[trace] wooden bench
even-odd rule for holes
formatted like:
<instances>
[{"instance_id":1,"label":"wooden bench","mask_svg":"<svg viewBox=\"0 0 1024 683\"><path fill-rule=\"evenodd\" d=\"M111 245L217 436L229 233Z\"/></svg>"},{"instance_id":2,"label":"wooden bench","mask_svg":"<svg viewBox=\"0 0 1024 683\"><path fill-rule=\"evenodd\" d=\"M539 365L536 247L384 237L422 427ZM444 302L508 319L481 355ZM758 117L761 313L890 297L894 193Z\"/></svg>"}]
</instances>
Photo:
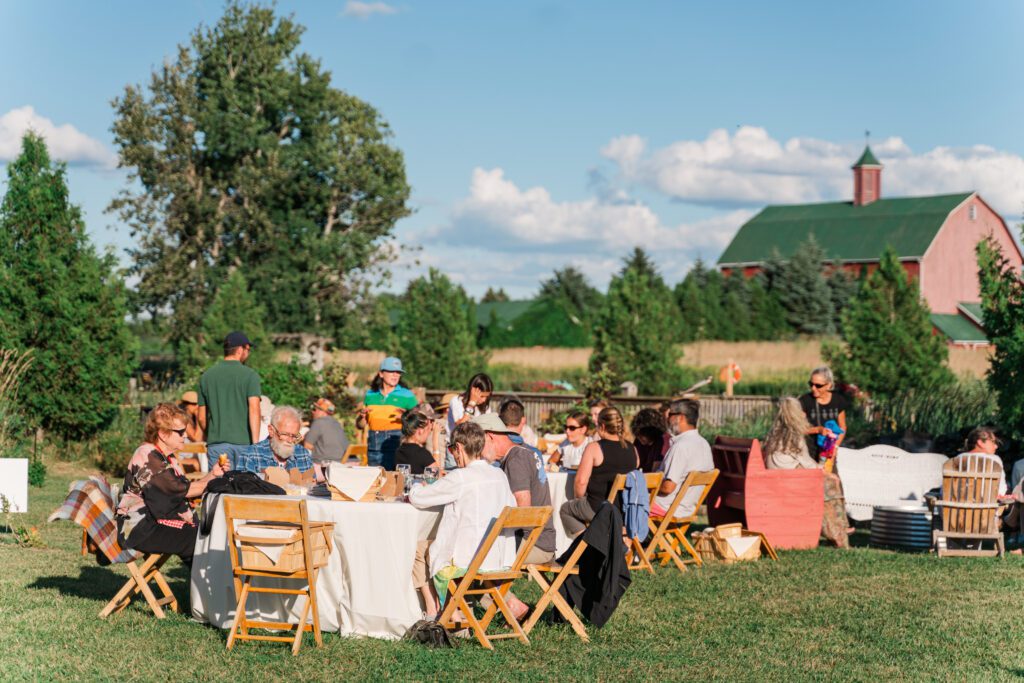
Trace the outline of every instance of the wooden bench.
<instances>
[{"instance_id":1,"label":"wooden bench","mask_svg":"<svg viewBox=\"0 0 1024 683\"><path fill-rule=\"evenodd\" d=\"M740 521L748 530L762 532L775 548L788 549L812 548L818 545L822 525L824 494L823 488L824 474L822 469L766 470L759 440L718 436L712 448L714 463L720 473L707 499L709 523L714 526Z\"/></svg>"}]
</instances>

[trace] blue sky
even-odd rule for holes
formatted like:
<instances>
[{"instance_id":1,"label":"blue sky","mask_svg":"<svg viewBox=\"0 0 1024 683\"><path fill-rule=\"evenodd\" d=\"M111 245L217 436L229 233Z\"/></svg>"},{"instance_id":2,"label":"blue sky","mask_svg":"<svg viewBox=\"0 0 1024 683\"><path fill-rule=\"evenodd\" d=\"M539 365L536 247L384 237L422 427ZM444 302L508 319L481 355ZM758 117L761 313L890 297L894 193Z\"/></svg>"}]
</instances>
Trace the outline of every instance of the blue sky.
<instances>
[{"instance_id":1,"label":"blue sky","mask_svg":"<svg viewBox=\"0 0 1024 683\"><path fill-rule=\"evenodd\" d=\"M433 264L444 269L476 296L492 285L526 297L555 268L573 263L602 287L635 243L650 250L669 281L679 280L697 257L714 261L740 224L765 204L849 199L852 189L849 167L861 150L866 128L885 167L882 195L898 196L976 189L1014 225L1024 209L1024 104L1019 51L1024 2L701 3L336 1L313 3L279 2L278 10L308 27L301 49L321 59L337 86L372 103L393 127L395 143L405 154L415 213L397 226L396 242L422 248L395 264L395 288ZM132 239L104 208L125 180L113 166L110 101L129 83L141 83L199 24L214 24L224 8L220 2L40 2L0 4L0 41L11 58L0 89L0 165L16 154L19 137L28 124L47 135L54 155L69 161L72 196L82 206L94 241L123 252Z\"/></svg>"}]
</instances>

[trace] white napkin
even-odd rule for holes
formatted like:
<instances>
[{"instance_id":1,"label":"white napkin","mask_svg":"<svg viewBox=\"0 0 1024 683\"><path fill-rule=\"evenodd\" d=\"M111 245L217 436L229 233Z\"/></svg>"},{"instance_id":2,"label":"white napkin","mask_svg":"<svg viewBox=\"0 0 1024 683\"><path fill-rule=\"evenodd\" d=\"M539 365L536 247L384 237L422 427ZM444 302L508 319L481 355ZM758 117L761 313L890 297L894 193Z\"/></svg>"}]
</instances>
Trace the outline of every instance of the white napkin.
<instances>
[{"instance_id":1,"label":"white napkin","mask_svg":"<svg viewBox=\"0 0 1024 683\"><path fill-rule=\"evenodd\" d=\"M278 529L246 525L238 527L238 532L248 537L257 537L271 539L278 539L289 538L295 533L295 529ZM267 545L253 544L255 548L271 560L276 565L285 547L285 544L271 544Z\"/></svg>"},{"instance_id":2,"label":"white napkin","mask_svg":"<svg viewBox=\"0 0 1024 683\"><path fill-rule=\"evenodd\" d=\"M328 467L328 482L351 499L357 501L363 496L376 481L383 469L379 467L344 466L340 463L330 463Z\"/></svg>"},{"instance_id":3,"label":"white napkin","mask_svg":"<svg viewBox=\"0 0 1024 683\"><path fill-rule=\"evenodd\" d=\"M745 553L754 545L760 542L760 537L756 536L746 536L744 537L729 537L725 539L727 543L737 557L741 557Z\"/></svg>"}]
</instances>

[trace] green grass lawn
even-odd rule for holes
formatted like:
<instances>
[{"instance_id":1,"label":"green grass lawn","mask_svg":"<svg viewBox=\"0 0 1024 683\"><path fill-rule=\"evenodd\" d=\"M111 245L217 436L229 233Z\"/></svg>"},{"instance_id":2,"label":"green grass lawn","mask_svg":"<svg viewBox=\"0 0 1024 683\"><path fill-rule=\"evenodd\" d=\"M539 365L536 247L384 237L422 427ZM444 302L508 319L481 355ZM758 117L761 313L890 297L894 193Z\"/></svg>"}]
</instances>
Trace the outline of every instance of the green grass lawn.
<instances>
[{"instance_id":1,"label":"green grass lawn","mask_svg":"<svg viewBox=\"0 0 1024 683\"><path fill-rule=\"evenodd\" d=\"M460 642L455 650L434 651L409 643L324 635L324 649L313 648L310 635L296 659L285 644L239 643L231 653L225 650L226 633L175 614L160 622L136 605L104 621L95 616L124 580L124 568L101 568L79 555L80 529L67 521L45 525L45 517L62 501L68 482L83 475L82 469L65 465L51 474L44 489L33 489L25 522L39 525L46 548L18 548L4 527L0 542L0 680L322 680L335 679L664 680L1009 680L1024 677L1024 639L1019 635L1023 565L1019 556L1000 559L944 558L867 549L781 552L779 562L763 561L731 566L709 566L683 574L663 568L654 577L639 573L608 626L591 630L592 643L582 645L568 627L538 625L529 646L505 641L489 653L472 641ZM187 605L187 576L175 559L166 566L173 589ZM532 585L516 589L525 600L537 598Z\"/></svg>"}]
</instances>

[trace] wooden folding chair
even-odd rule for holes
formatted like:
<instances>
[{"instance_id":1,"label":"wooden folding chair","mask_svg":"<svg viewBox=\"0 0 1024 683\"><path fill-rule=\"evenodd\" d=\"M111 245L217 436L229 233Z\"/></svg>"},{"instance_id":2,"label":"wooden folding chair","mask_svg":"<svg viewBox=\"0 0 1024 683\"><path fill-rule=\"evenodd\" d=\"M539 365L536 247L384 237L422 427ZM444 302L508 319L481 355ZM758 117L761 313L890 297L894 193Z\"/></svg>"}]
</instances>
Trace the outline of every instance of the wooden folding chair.
<instances>
[{"instance_id":1,"label":"wooden folding chair","mask_svg":"<svg viewBox=\"0 0 1024 683\"><path fill-rule=\"evenodd\" d=\"M160 569L172 555L153 553L144 555L140 565L138 561L126 562L131 577L99 613L99 618L105 618L111 614L119 612L126 608L137 594L141 594L158 619L165 618L164 605L169 606L171 610L178 611L178 603ZM163 597L157 598L149 584L150 580L155 582Z\"/></svg>"},{"instance_id":2,"label":"wooden folding chair","mask_svg":"<svg viewBox=\"0 0 1024 683\"><path fill-rule=\"evenodd\" d=\"M304 632L312 631L316 645L323 646L316 595L316 582L320 568L326 565L332 546L333 523L308 521L306 500L256 500L227 496L223 501L228 533L228 547L231 559L237 605L226 647L231 650L236 639L281 642L292 642L292 655L298 654ZM250 593L272 593L307 597L297 624L251 620L246 615L246 603ZM287 538L271 539L246 530L245 525L236 530L235 521L256 521L293 534ZM247 545L286 545L275 569L266 567L269 560L258 551L246 552ZM303 581L304 588L257 587L251 584L254 576ZM248 633L251 628L295 631L294 636L256 635ZM307 621L312 610L312 625Z\"/></svg>"},{"instance_id":3,"label":"wooden folding chair","mask_svg":"<svg viewBox=\"0 0 1024 683\"><path fill-rule=\"evenodd\" d=\"M349 444L342 458L342 463L348 462L351 459L357 459L360 465L364 466L368 466L368 446L365 442L360 444Z\"/></svg>"},{"instance_id":4,"label":"wooden folding chair","mask_svg":"<svg viewBox=\"0 0 1024 683\"><path fill-rule=\"evenodd\" d=\"M536 542L552 513L551 506L525 507L506 506L503 510L480 545L464 576L451 579L448 586L449 595L438 621L447 630L460 630L468 625L481 645L487 649L494 650L492 640L514 638L529 645L529 637L513 614L505 599L514 582L523 575L523 562ZM520 529L530 532L524 537L511 567L506 570L490 571L481 571L480 568L495 542L505 530ZM510 628L510 632L489 635L485 632L499 609ZM468 598L474 597L478 600L487 594L493 599L482 618L476 619ZM454 614L458 609L465 622L453 620Z\"/></svg>"},{"instance_id":5,"label":"wooden folding chair","mask_svg":"<svg viewBox=\"0 0 1024 683\"><path fill-rule=\"evenodd\" d=\"M203 463L205 462L207 451L207 445L203 442L196 442L183 445L177 454L178 461L186 475L193 473L203 473Z\"/></svg>"},{"instance_id":6,"label":"wooden folding chair","mask_svg":"<svg viewBox=\"0 0 1024 683\"><path fill-rule=\"evenodd\" d=\"M654 574L653 568L643 550L642 539L629 537L626 541L627 552L626 557L627 564L631 570L646 570ZM662 481L664 474L660 472L644 474L649 498L649 505L653 503ZM628 475L619 473L614 480L608 496L609 503L616 504L616 499L624 488Z\"/></svg>"},{"instance_id":7,"label":"wooden folding chair","mask_svg":"<svg viewBox=\"0 0 1024 683\"><path fill-rule=\"evenodd\" d=\"M942 499L935 501L935 507L941 507L942 529L933 530L933 541L938 556L1002 556L1005 552L1003 535L998 526L998 511L1000 506L997 499L1003 475L1002 465L990 458L974 456L967 454L950 460L943 467ZM948 539L959 541L975 542L976 548L948 548ZM994 542L994 549L983 549L983 541Z\"/></svg>"},{"instance_id":8,"label":"wooden folding chair","mask_svg":"<svg viewBox=\"0 0 1024 683\"><path fill-rule=\"evenodd\" d=\"M583 642L590 642L584 625L560 593L560 588L568 577L579 573L577 563L589 544L580 538L576 548L563 565L553 563L525 565L530 578L542 589L542 595L527 620L523 625L523 631L528 635L542 616L549 604L553 604L555 608L570 625Z\"/></svg>"},{"instance_id":9,"label":"wooden folding chair","mask_svg":"<svg viewBox=\"0 0 1024 683\"><path fill-rule=\"evenodd\" d=\"M671 559L680 571L686 571L686 564L692 562L701 567L702 561L686 536L689 526L695 521L700 507L710 492L712 487L720 472L716 469L709 472L690 472L679 487L664 517L650 516L649 524L652 535L643 551L648 562L656 557L660 562L660 566L666 566ZM689 517L676 519L674 514L689 490L696 486L703 486L703 490L695 504L694 511ZM684 561L680 556L680 551L685 551L692 558Z\"/></svg>"}]
</instances>

